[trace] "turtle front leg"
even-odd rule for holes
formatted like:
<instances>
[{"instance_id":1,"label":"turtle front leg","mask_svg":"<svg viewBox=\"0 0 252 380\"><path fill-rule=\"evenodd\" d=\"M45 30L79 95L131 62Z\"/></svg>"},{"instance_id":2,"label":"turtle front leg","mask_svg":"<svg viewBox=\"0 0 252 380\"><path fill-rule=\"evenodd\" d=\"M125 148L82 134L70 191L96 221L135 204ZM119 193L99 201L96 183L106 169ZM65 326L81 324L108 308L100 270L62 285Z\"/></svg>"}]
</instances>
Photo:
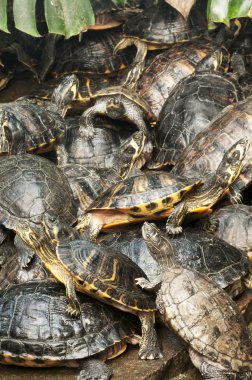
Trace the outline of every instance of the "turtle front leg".
<instances>
[{"instance_id":1,"label":"turtle front leg","mask_svg":"<svg viewBox=\"0 0 252 380\"><path fill-rule=\"evenodd\" d=\"M71 278L65 283L66 289L66 295L69 301L69 303L66 309L66 312L72 316L79 316L81 312L81 308L80 303L77 296L75 291L75 287L73 279Z\"/></svg>"},{"instance_id":2,"label":"turtle front leg","mask_svg":"<svg viewBox=\"0 0 252 380\"><path fill-rule=\"evenodd\" d=\"M81 217L76 227L77 229L78 230L82 232L86 230L89 238L91 240L96 240L96 239L104 224L104 222L98 218L94 217L96 216L90 213L88 213Z\"/></svg>"},{"instance_id":3,"label":"turtle front leg","mask_svg":"<svg viewBox=\"0 0 252 380\"><path fill-rule=\"evenodd\" d=\"M143 277L135 279L135 283L141 287L143 289L150 292L156 292L159 290L161 283L162 279L160 274L159 276L156 277L154 281L151 282L147 279Z\"/></svg>"},{"instance_id":4,"label":"turtle front leg","mask_svg":"<svg viewBox=\"0 0 252 380\"><path fill-rule=\"evenodd\" d=\"M182 229L181 225L187 213L188 208L187 207L186 202L182 202L175 206L173 213L169 215L169 217L167 219L166 226L166 230L168 234L175 235L181 233L183 229Z\"/></svg>"},{"instance_id":5,"label":"turtle front leg","mask_svg":"<svg viewBox=\"0 0 252 380\"><path fill-rule=\"evenodd\" d=\"M141 322L142 338L141 336L139 355L140 359L156 359L161 358L163 357L157 335L154 327L155 321L155 312L139 312L138 315Z\"/></svg>"},{"instance_id":6,"label":"turtle front leg","mask_svg":"<svg viewBox=\"0 0 252 380\"><path fill-rule=\"evenodd\" d=\"M94 126L94 122L96 114L106 115L106 103L103 98L99 100L98 99L94 106L87 109L81 116L79 120L80 127L79 129L79 133L82 138L87 139L92 139L94 136L94 131L95 133Z\"/></svg>"},{"instance_id":7,"label":"turtle front leg","mask_svg":"<svg viewBox=\"0 0 252 380\"><path fill-rule=\"evenodd\" d=\"M210 220L209 216L206 216L202 222L202 227L203 231L205 231L209 233L213 234L218 231L219 225L219 221L218 219L213 217Z\"/></svg>"},{"instance_id":8,"label":"turtle front leg","mask_svg":"<svg viewBox=\"0 0 252 380\"><path fill-rule=\"evenodd\" d=\"M235 185L237 184L233 184L233 185L229 187L229 194L228 192L229 199L232 204L241 204L242 202L242 195L240 191L238 186Z\"/></svg>"},{"instance_id":9,"label":"turtle front leg","mask_svg":"<svg viewBox=\"0 0 252 380\"><path fill-rule=\"evenodd\" d=\"M98 359L85 359L81 361L80 368L81 370L77 378L77 380L109 380L112 375L112 370L107 364L102 361Z\"/></svg>"}]
</instances>

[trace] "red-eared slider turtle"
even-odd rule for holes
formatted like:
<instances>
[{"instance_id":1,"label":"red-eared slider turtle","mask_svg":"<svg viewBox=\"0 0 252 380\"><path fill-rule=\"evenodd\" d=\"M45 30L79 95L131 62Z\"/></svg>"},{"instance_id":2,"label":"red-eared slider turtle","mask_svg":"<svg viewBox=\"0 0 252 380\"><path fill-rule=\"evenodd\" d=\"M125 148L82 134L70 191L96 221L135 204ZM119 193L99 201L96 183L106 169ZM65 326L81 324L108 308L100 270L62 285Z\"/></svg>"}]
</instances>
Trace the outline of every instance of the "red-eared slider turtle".
<instances>
[{"instance_id":1,"label":"red-eared slider turtle","mask_svg":"<svg viewBox=\"0 0 252 380\"><path fill-rule=\"evenodd\" d=\"M164 0L160 0L157 4L147 8L141 13L131 18L125 23L123 28L124 38L116 45L115 52L123 49L128 46L134 44L137 49L137 53L133 63L133 67L130 71L126 80L128 84L132 83L135 84L141 73L144 67L144 62L147 50L168 48L167 47L174 43L190 40L201 37L207 30L205 13L205 8L198 4L193 7L187 19L184 18L176 9L169 5Z\"/></svg>"},{"instance_id":2,"label":"red-eared slider turtle","mask_svg":"<svg viewBox=\"0 0 252 380\"><path fill-rule=\"evenodd\" d=\"M238 102L244 98L242 89L234 77L228 74L225 74L219 71L209 70L205 70L204 61L209 58L208 56L200 62L196 69L195 73L181 80L172 91L163 106L159 116L160 121L154 131L155 139L155 147L152 160L149 167L154 168L161 168L167 165L175 165L179 160L180 156L183 151L195 137L199 133L205 129L210 121L224 108L230 104Z\"/></svg>"},{"instance_id":3,"label":"red-eared slider turtle","mask_svg":"<svg viewBox=\"0 0 252 380\"><path fill-rule=\"evenodd\" d=\"M194 72L195 68L200 61L210 53L217 49L217 45L205 39L200 39L193 41L188 41L180 44L176 44L153 59L144 71L137 84L140 96L147 101L156 117L158 117L161 109L164 103L177 83L183 78L188 76ZM224 70L226 64L229 63L228 52L222 49L223 57L225 60L222 65Z\"/></svg>"},{"instance_id":4,"label":"red-eared slider turtle","mask_svg":"<svg viewBox=\"0 0 252 380\"><path fill-rule=\"evenodd\" d=\"M252 288L252 276L250 273L252 266L247 257L238 249L218 238L208 233L189 228L181 234L172 238L170 242L174 249L175 258L182 267L196 270L206 275L210 278L222 288L226 290L229 294L233 298L240 294L245 290L245 286ZM99 245L107 249L116 250L126 255L134 261L144 271L151 282L155 281L160 274L160 269L159 265L150 254L148 247L142 236L141 228L123 231L114 233L101 235L98 239Z\"/></svg>"},{"instance_id":5,"label":"red-eared slider turtle","mask_svg":"<svg viewBox=\"0 0 252 380\"><path fill-rule=\"evenodd\" d=\"M114 32L108 31L103 31L100 35L100 33L89 31L80 43L78 37L74 37L68 40L62 40L57 45L55 61L50 73L55 77L61 77L73 73L82 75L89 74L97 75L106 74L115 74L120 70L125 69L132 61L133 56L132 51L126 51L117 56L113 55L113 51L121 36L120 31L116 30Z\"/></svg>"},{"instance_id":6,"label":"red-eared slider turtle","mask_svg":"<svg viewBox=\"0 0 252 380\"><path fill-rule=\"evenodd\" d=\"M242 136L246 136L251 143L252 139L252 97L249 97L245 100L228 106L221 111L203 131L199 133L183 152L178 162L175 166L172 171L175 174L183 175L192 177L205 175L216 170L222 159L223 155L223 151L227 150ZM252 156L252 146L248 150L244 161L244 165L250 163ZM248 183L251 179L247 177ZM243 173L241 177L245 177Z\"/></svg>"},{"instance_id":7,"label":"red-eared slider turtle","mask_svg":"<svg viewBox=\"0 0 252 380\"><path fill-rule=\"evenodd\" d=\"M226 194L228 193L230 200L234 203L238 203L240 200L240 193L236 186L235 182L238 178L243 168L243 161L250 145L249 141L246 137L237 142L227 150L223 156L222 160L218 167L214 172L210 172L208 175L202 176L204 183L199 189L195 189L191 194L187 194L183 200L179 204L175 206L174 210L168 217L166 225L166 229L169 234L176 234L182 231L181 225L184 219L187 214L202 214L212 212L211 207Z\"/></svg>"},{"instance_id":8,"label":"red-eared slider turtle","mask_svg":"<svg viewBox=\"0 0 252 380\"><path fill-rule=\"evenodd\" d=\"M149 134L144 120L148 120L150 124L155 122L156 119L152 111L147 102L146 102L133 90L125 86L114 86L97 92L93 97L95 101L94 106L87 109L80 118L80 133L86 138L93 138L94 134L94 129L93 125L95 116L100 115L106 116L112 119L119 120L125 120L134 124L135 124L138 129L143 131L147 135Z\"/></svg>"},{"instance_id":9,"label":"red-eared slider turtle","mask_svg":"<svg viewBox=\"0 0 252 380\"><path fill-rule=\"evenodd\" d=\"M27 152L34 152L36 149L45 151L52 149L53 144L60 141L65 132L66 126L65 122L63 118L70 103L75 97L78 87L78 79L74 74L65 78L54 91L52 97L51 102L41 107L36 104L30 103L28 99L18 102L5 103L0 109L0 124L2 129L1 134L1 152L6 152L9 154L21 154Z\"/></svg>"},{"instance_id":10,"label":"red-eared slider turtle","mask_svg":"<svg viewBox=\"0 0 252 380\"><path fill-rule=\"evenodd\" d=\"M252 206L244 205L240 204L238 205L230 205L222 207L214 211L208 218L206 222L204 222L204 228L230 244L235 247L247 253L252 260Z\"/></svg>"},{"instance_id":11,"label":"red-eared slider turtle","mask_svg":"<svg viewBox=\"0 0 252 380\"><path fill-rule=\"evenodd\" d=\"M203 183L199 180L189 180L176 176L172 176L167 173L157 173L154 172L126 179L117 183L104 192L89 206L84 215L79 218L78 230L86 230L91 239L95 239L102 228L140 222L143 220L148 220L164 218L172 212L174 205L181 201L185 194L191 191Z\"/></svg>"},{"instance_id":12,"label":"red-eared slider turtle","mask_svg":"<svg viewBox=\"0 0 252 380\"><path fill-rule=\"evenodd\" d=\"M80 316L74 320L64 312L67 301L62 285L48 282L32 282L14 286L0 294L0 364L34 367L66 366L80 369L78 380L98 379L108 380L113 372L100 358L104 360L121 354L126 349L128 340L133 342L132 338L134 323L126 314L98 302L84 295L80 297L82 306Z\"/></svg>"},{"instance_id":13,"label":"red-eared slider turtle","mask_svg":"<svg viewBox=\"0 0 252 380\"><path fill-rule=\"evenodd\" d=\"M173 247L166 235L160 233L156 226L145 222L143 229L143 236L149 248L150 252L160 265L162 282L156 299L157 306L162 315L164 323L172 327L177 333L189 346L190 356L194 365L199 369L204 379L215 380L231 378L228 375L235 377L239 374L247 376L249 371L252 371L252 347L249 335L249 331L236 305L227 293L205 275L192 269L183 268L176 258ZM150 290L157 285L143 279L138 279L137 283L142 287Z\"/></svg>"}]
</instances>

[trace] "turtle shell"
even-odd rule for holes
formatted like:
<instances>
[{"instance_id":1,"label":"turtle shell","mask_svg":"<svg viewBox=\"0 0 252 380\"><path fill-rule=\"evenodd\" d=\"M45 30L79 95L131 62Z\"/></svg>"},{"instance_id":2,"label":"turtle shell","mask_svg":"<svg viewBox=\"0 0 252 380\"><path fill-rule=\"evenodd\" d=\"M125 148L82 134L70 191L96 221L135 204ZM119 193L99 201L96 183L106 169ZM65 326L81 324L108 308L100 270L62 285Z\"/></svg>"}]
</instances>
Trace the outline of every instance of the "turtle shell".
<instances>
[{"instance_id":1,"label":"turtle shell","mask_svg":"<svg viewBox=\"0 0 252 380\"><path fill-rule=\"evenodd\" d=\"M159 1L159 3L147 8L141 13L131 18L124 24L123 31L126 36L135 37L152 44L160 45L186 41L202 36L207 31L206 17L203 15L206 14L205 10L201 11L194 6L191 11L187 19L187 20L174 8L163 1Z\"/></svg>"},{"instance_id":2,"label":"turtle shell","mask_svg":"<svg viewBox=\"0 0 252 380\"><path fill-rule=\"evenodd\" d=\"M152 161L150 165L153 168L160 168L167 165L174 165L178 162L183 151L195 137L199 132L204 131L207 127L209 122L224 108L230 104L238 102L244 98L242 89L233 77L227 74L217 72L199 71L181 80L173 90L163 106L159 116L160 121L154 131L156 144L154 149Z\"/></svg>"},{"instance_id":3,"label":"turtle shell","mask_svg":"<svg viewBox=\"0 0 252 380\"><path fill-rule=\"evenodd\" d=\"M122 85L123 86L115 86L103 89L94 94L93 98L100 98L106 96L115 96L115 95L119 97L124 96L130 100L135 103L144 111L146 119L147 118L151 120L149 121L153 121L157 120L151 109L148 103L143 99L133 90L132 89Z\"/></svg>"},{"instance_id":4,"label":"turtle shell","mask_svg":"<svg viewBox=\"0 0 252 380\"><path fill-rule=\"evenodd\" d=\"M230 205L222 207L214 211L213 214L209 215L210 224L214 222L215 228L214 234L221 239L243 251L251 253L252 249L252 206L238 204L236 205Z\"/></svg>"},{"instance_id":5,"label":"turtle shell","mask_svg":"<svg viewBox=\"0 0 252 380\"><path fill-rule=\"evenodd\" d=\"M70 73L74 73L82 75L85 74L109 74L118 72L120 70L124 69L132 62L133 56L133 52L131 49L120 53L114 57L113 52L116 45L122 37L121 33L117 29L116 32L104 31L100 34L95 32L89 31L85 36L81 42L75 37L68 40L62 40L57 46L57 50L54 64L51 70L51 74L55 77L61 77Z\"/></svg>"},{"instance_id":6,"label":"turtle shell","mask_svg":"<svg viewBox=\"0 0 252 380\"><path fill-rule=\"evenodd\" d=\"M2 179L2 183L0 189L0 222L8 228L15 229L17 225L28 222L31 225L39 225L45 213L60 219L64 223L70 225L76 220L76 210L72 198L72 192L67 179L59 168L47 159L38 156L25 154L17 156L5 156L0 158L0 175Z\"/></svg>"},{"instance_id":7,"label":"turtle shell","mask_svg":"<svg viewBox=\"0 0 252 380\"><path fill-rule=\"evenodd\" d=\"M66 313L67 300L64 288L59 284L47 282L32 282L15 286L1 293L0 298L0 363L26 366L43 367L57 365L63 365L69 360L86 358L104 351L118 342L131 335L133 326L130 318L120 311L98 302L84 295L80 295L82 308L80 317L73 318Z\"/></svg>"},{"instance_id":8,"label":"turtle shell","mask_svg":"<svg viewBox=\"0 0 252 380\"><path fill-rule=\"evenodd\" d=\"M58 244L56 249L58 258L65 267L74 277L77 284L77 289L82 289L83 292L91 292L93 297L101 299L105 302L110 303L115 303L117 307L121 308L126 311L151 311L156 309L155 304L155 298L141 289L136 284L135 279L139 277L146 277L145 273L131 260L126 256L113 250L107 250L102 248L88 240L81 240L65 241L61 240Z\"/></svg>"},{"instance_id":9,"label":"turtle shell","mask_svg":"<svg viewBox=\"0 0 252 380\"><path fill-rule=\"evenodd\" d=\"M248 97L247 99L228 106L221 111L204 130L199 133L183 152L178 163L177 163L171 173L193 177L198 175L203 176L210 172L215 172L223 157L223 152L228 150L234 144L243 136L248 138L250 142L250 146L243 161L244 165L248 164L252 158L252 97ZM248 179L247 183L251 181L251 175ZM241 174L239 178L243 178L243 174Z\"/></svg>"},{"instance_id":10,"label":"turtle shell","mask_svg":"<svg viewBox=\"0 0 252 380\"><path fill-rule=\"evenodd\" d=\"M160 215L163 211L173 207L173 205L179 202L186 193L201 183L201 181L195 180L188 180L184 178L173 176L165 172L161 173L149 173L142 175L129 178L119 182L101 194L90 206L86 211L105 210L115 209L131 215L135 217L139 216L140 217L151 215Z\"/></svg>"},{"instance_id":11,"label":"turtle shell","mask_svg":"<svg viewBox=\"0 0 252 380\"><path fill-rule=\"evenodd\" d=\"M242 291L243 287L239 285L241 289L237 289L241 279L247 275L251 267L251 264L246 256L238 249L225 242L217 237L205 232L199 232L192 229L188 229L182 233L169 240L175 250L174 254L177 262L183 267L196 270L206 275L221 287L226 289L231 296L237 296L237 290ZM110 248L118 251L126 255L138 265L146 274L150 281L155 280L160 273L160 267L156 260L152 257L142 236L141 228L128 231L122 231L99 237L99 244L106 249ZM236 283L238 286L231 286Z\"/></svg>"},{"instance_id":12,"label":"turtle shell","mask_svg":"<svg viewBox=\"0 0 252 380\"><path fill-rule=\"evenodd\" d=\"M161 109L165 101L168 97L172 90L180 80L194 72L196 66L202 59L216 48L216 45L204 39L200 39L195 41L188 41L184 43L174 45L153 59L150 64L143 73L138 82L139 95L149 103L154 114L158 117Z\"/></svg>"}]
</instances>

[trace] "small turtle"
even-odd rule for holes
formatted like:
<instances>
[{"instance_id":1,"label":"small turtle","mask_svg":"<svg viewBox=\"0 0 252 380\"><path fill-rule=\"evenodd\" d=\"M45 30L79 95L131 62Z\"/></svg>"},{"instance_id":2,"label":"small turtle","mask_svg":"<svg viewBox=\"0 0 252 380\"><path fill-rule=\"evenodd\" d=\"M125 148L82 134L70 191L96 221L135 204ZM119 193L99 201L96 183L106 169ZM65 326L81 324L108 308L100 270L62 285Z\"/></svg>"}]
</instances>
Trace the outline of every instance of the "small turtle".
<instances>
[{"instance_id":1,"label":"small turtle","mask_svg":"<svg viewBox=\"0 0 252 380\"><path fill-rule=\"evenodd\" d=\"M166 48L170 45L175 43L182 42L198 38L205 34L207 29L206 23L205 10L201 7L201 3L193 7L187 19L184 18L176 9L169 5L163 0L147 8L140 14L130 18L124 25L123 30L124 36L114 49L116 53L125 48L133 44L136 46L137 50L136 56L133 63L133 67L128 74L126 81L128 85L132 84L135 85L144 68L144 62L147 50L160 49Z\"/></svg>"},{"instance_id":2,"label":"small turtle","mask_svg":"<svg viewBox=\"0 0 252 380\"><path fill-rule=\"evenodd\" d=\"M195 189L191 194L187 194L183 200L179 204L175 206L173 213L170 214L167 220L166 227L166 231L170 234L176 234L182 231L181 225L187 214L204 214L212 212L211 207L226 194L228 193L231 202L236 203L240 202L240 193L236 186L235 182L238 178L241 172L243 167L242 163L249 148L250 144L248 138L243 138L237 142L230 148L224 154L221 162L215 172L212 172L204 176L204 184L199 189Z\"/></svg>"},{"instance_id":3,"label":"small turtle","mask_svg":"<svg viewBox=\"0 0 252 380\"><path fill-rule=\"evenodd\" d=\"M180 156L183 151L195 137L199 133L205 129L210 121L224 108L230 104L235 103L244 99L243 90L234 77L217 70L213 66L206 70L205 66L205 62L213 59L215 62L215 55L221 55L221 49L209 55L198 64L194 73L181 80L172 91L163 106L159 116L160 121L154 131L155 139L155 147L152 160L148 167L153 168L161 168L167 165L175 165L179 160Z\"/></svg>"},{"instance_id":4,"label":"small turtle","mask_svg":"<svg viewBox=\"0 0 252 380\"><path fill-rule=\"evenodd\" d=\"M141 222L143 220L166 218L172 212L174 205L181 201L185 194L191 191L202 184L201 180L189 180L176 176L172 176L167 172L155 173L151 172L146 174L129 178L119 182L104 192L89 206L84 215L79 218L77 229L82 230L87 230L89 238L95 239L102 228L108 228L112 226Z\"/></svg>"},{"instance_id":5,"label":"small turtle","mask_svg":"<svg viewBox=\"0 0 252 380\"><path fill-rule=\"evenodd\" d=\"M21 154L27 152L34 152L36 149L45 151L51 149L55 142L59 142L65 132L66 126L65 122L63 118L69 106L69 103L75 98L78 86L78 79L74 74L65 78L54 91L51 102L44 107L40 107L36 104L31 104L28 99L18 102L5 103L0 109L0 124L2 128L1 137L1 152L6 152L9 154Z\"/></svg>"},{"instance_id":6,"label":"small turtle","mask_svg":"<svg viewBox=\"0 0 252 380\"><path fill-rule=\"evenodd\" d=\"M145 222L143 229L143 235L152 255L160 265L162 282L156 299L157 306L162 315L164 323L172 327L177 334L189 345L189 351L192 362L200 371L204 379L219 380L229 379L230 375L235 377L239 374L247 376L249 371L251 377L252 365L252 347L249 335L249 331L236 305L227 293L206 276L198 271L182 267L176 259L174 249L166 235L161 233L155 225ZM151 290L158 285L141 278L136 281L142 288Z\"/></svg>"},{"instance_id":7,"label":"small turtle","mask_svg":"<svg viewBox=\"0 0 252 380\"><path fill-rule=\"evenodd\" d=\"M116 30L114 32L110 31L104 31L100 34L94 31L89 31L80 43L78 37L74 37L69 40L62 40L57 44L56 51L55 61L50 73L54 77L61 77L70 74L78 74L82 75L91 74L96 75L115 74L119 71L125 69L132 61L133 57L132 50L124 52L117 56L113 55L113 51L121 36L120 31Z\"/></svg>"},{"instance_id":8,"label":"small turtle","mask_svg":"<svg viewBox=\"0 0 252 380\"><path fill-rule=\"evenodd\" d=\"M204 274L210 278L222 288L226 290L231 297L234 298L241 294L247 287L252 289L252 272L250 273L252 267L250 262L246 256L238 249L225 242L217 237L205 232L187 228L183 233L172 238L170 242L174 249L175 258L182 267L196 270ZM160 274L160 266L151 255L144 239L140 228L134 230L115 232L98 238L99 245L107 249L110 248L126 255L134 261L146 274L151 283L155 281Z\"/></svg>"},{"instance_id":9,"label":"small turtle","mask_svg":"<svg viewBox=\"0 0 252 380\"><path fill-rule=\"evenodd\" d=\"M98 302L81 294L81 315L75 319L70 318L65 311L67 300L61 285L48 282L32 282L14 286L0 294L0 364L33 367L41 367L64 366L81 369L77 380L99 379L108 380L113 372L103 361L121 354L127 348L127 341L134 343L133 336L134 323L126 314Z\"/></svg>"},{"instance_id":10,"label":"small turtle","mask_svg":"<svg viewBox=\"0 0 252 380\"><path fill-rule=\"evenodd\" d=\"M220 208L214 211L213 214L209 215L207 221L204 221L204 229L212 233L225 241L235 247L247 253L252 260L252 230L251 232L252 225L252 221L251 217L252 213L252 206L244 205L240 204L238 205L228 205Z\"/></svg>"},{"instance_id":11,"label":"small turtle","mask_svg":"<svg viewBox=\"0 0 252 380\"><path fill-rule=\"evenodd\" d=\"M92 98L96 100L94 106L87 109L80 118L80 133L86 138L93 138L94 134L93 120L96 115L102 115L117 120L126 120L136 125L138 129L143 131L147 135L149 134L144 119L148 120L150 124L155 122L157 120L147 102L145 102L134 90L122 85L108 88L97 92Z\"/></svg>"},{"instance_id":12,"label":"small turtle","mask_svg":"<svg viewBox=\"0 0 252 380\"><path fill-rule=\"evenodd\" d=\"M252 96L246 99L228 106L221 111L208 125L203 131L199 133L183 152L178 162L173 168L172 173L192 177L205 175L216 170L222 159L223 155L223 151L230 149L233 144L242 136L246 136L251 143L252 139ZM252 160L252 148L251 145L247 152L244 162L244 167ZM243 173L240 177L246 181L247 181L243 188L251 181L251 175L248 176Z\"/></svg>"},{"instance_id":13,"label":"small turtle","mask_svg":"<svg viewBox=\"0 0 252 380\"><path fill-rule=\"evenodd\" d=\"M205 39L198 39L198 40L183 42L185 43L176 44L154 58L144 71L137 84L140 96L147 101L156 117L158 117L163 105L173 89L180 80L192 74L200 61L209 54L217 49L217 45L212 42ZM222 49L222 63L223 70L228 69L227 65L229 62L229 53L224 49Z\"/></svg>"}]
</instances>

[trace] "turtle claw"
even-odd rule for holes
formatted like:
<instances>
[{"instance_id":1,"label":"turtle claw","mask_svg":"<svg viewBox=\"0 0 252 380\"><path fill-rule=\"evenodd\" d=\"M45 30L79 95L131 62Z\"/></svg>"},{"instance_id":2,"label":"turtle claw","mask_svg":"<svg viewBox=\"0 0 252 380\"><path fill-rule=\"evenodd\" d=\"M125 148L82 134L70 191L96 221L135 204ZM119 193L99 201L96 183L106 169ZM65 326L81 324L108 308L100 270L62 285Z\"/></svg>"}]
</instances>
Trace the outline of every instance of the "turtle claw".
<instances>
[{"instance_id":1,"label":"turtle claw","mask_svg":"<svg viewBox=\"0 0 252 380\"><path fill-rule=\"evenodd\" d=\"M176 235L182 233L183 230L181 226L173 227L169 225L166 225L166 230L167 234L172 235Z\"/></svg>"},{"instance_id":2,"label":"turtle claw","mask_svg":"<svg viewBox=\"0 0 252 380\"><path fill-rule=\"evenodd\" d=\"M156 349L150 349L146 348L142 349L139 350L139 354L138 354L140 359L145 360L150 360L159 359L163 358L163 354L161 352L159 347L154 348Z\"/></svg>"},{"instance_id":3,"label":"turtle claw","mask_svg":"<svg viewBox=\"0 0 252 380\"><path fill-rule=\"evenodd\" d=\"M230 200L232 204L242 204L242 195L239 193L237 193L237 194L231 197Z\"/></svg>"},{"instance_id":4,"label":"turtle claw","mask_svg":"<svg viewBox=\"0 0 252 380\"><path fill-rule=\"evenodd\" d=\"M150 284L148 280L142 277L143 278L136 278L135 281L136 285L139 285L142 289L149 288L149 284Z\"/></svg>"},{"instance_id":5,"label":"turtle claw","mask_svg":"<svg viewBox=\"0 0 252 380\"><path fill-rule=\"evenodd\" d=\"M80 308L74 305L69 304L66 309L67 314L68 314L72 317L78 317L80 314Z\"/></svg>"},{"instance_id":6,"label":"turtle claw","mask_svg":"<svg viewBox=\"0 0 252 380\"><path fill-rule=\"evenodd\" d=\"M80 127L79 131L80 137L86 140L91 139L95 138L94 137L94 128L90 126L88 128L86 125L84 129L84 127Z\"/></svg>"}]
</instances>

